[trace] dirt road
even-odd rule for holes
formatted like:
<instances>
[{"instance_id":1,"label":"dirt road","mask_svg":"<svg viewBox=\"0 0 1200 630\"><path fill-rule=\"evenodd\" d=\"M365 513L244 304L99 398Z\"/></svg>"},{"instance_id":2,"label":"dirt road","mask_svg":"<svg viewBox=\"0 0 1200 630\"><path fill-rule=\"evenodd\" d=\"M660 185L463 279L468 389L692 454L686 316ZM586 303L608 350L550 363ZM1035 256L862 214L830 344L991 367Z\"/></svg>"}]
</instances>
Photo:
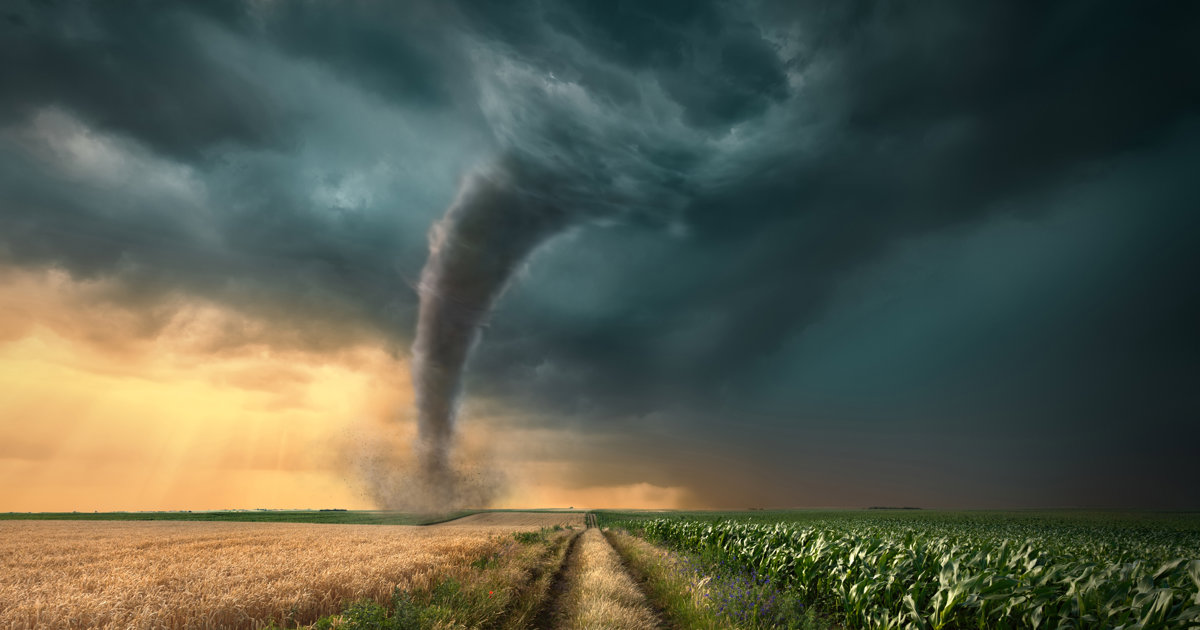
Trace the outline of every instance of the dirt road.
<instances>
[{"instance_id":1,"label":"dirt road","mask_svg":"<svg viewBox=\"0 0 1200 630\"><path fill-rule=\"evenodd\" d=\"M664 627L662 621L623 564L619 556L595 524L595 515L588 513L586 521L589 527L572 541L563 565L551 586L549 599L543 612L534 623L534 628L562 630L605 628L628 630L646 630Z\"/></svg>"}]
</instances>

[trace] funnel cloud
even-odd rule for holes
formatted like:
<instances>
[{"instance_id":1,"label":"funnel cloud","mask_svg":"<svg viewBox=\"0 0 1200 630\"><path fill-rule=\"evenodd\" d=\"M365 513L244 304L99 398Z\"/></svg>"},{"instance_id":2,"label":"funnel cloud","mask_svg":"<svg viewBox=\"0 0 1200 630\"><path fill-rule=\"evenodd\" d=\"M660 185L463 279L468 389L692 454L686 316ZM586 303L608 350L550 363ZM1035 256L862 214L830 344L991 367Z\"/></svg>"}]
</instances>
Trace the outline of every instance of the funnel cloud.
<instances>
[{"instance_id":1,"label":"funnel cloud","mask_svg":"<svg viewBox=\"0 0 1200 630\"><path fill-rule=\"evenodd\" d=\"M431 230L429 258L421 275L419 287L420 305L418 324L412 350L412 370L418 421L418 468L427 483L452 495L464 479L450 468L452 439L467 358L495 300L503 291L513 272L536 246L566 226L566 216L555 204L521 186L518 172L509 165L499 163L468 175L447 213Z\"/></svg>"}]
</instances>

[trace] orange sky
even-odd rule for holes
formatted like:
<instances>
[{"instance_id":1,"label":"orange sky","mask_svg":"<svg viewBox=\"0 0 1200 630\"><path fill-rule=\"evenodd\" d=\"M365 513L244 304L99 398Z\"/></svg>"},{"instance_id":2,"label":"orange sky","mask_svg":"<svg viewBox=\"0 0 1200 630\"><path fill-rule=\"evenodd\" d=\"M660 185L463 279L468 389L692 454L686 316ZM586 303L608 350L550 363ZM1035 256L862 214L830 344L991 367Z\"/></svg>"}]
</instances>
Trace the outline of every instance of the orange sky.
<instances>
[{"instance_id":1,"label":"orange sky","mask_svg":"<svg viewBox=\"0 0 1200 630\"><path fill-rule=\"evenodd\" d=\"M61 271L0 272L0 487L0 511L151 510L246 508L374 508L356 473L356 459L367 449L391 448L403 460L412 428L409 412L411 394L406 363L368 341L338 351L316 352L282 342L279 329L229 309L185 299L131 310L112 301L104 281L76 281ZM566 436L552 431L505 428L502 409L496 418L466 418L463 428L464 453L486 457L494 469L503 470L509 483L498 505L507 507L572 506L675 507L682 501L682 490L641 484L567 488L555 482L572 463L546 456Z\"/></svg>"}]
</instances>

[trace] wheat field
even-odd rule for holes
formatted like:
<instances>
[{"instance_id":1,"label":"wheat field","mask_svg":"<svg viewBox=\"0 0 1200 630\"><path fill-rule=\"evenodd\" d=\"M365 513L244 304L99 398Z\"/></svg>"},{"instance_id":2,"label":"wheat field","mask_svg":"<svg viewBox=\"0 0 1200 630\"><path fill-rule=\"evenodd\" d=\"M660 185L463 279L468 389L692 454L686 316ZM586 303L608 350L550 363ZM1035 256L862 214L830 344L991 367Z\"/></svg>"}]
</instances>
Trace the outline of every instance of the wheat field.
<instances>
[{"instance_id":1,"label":"wheat field","mask_svg":"<svg viewBox=\"0 0 1200 630\"><path fill-rule=\"evenodd\" d=\"M505 540L491 528L263 523L12 521L0 523L0 628L257 628L274 621L309 623L322 616L338 612L346 601L368 598L385 603L396 586L402 589L426 589L440 578L470 570L470 562L499 551Z\"/></svg>"}]
</instances>

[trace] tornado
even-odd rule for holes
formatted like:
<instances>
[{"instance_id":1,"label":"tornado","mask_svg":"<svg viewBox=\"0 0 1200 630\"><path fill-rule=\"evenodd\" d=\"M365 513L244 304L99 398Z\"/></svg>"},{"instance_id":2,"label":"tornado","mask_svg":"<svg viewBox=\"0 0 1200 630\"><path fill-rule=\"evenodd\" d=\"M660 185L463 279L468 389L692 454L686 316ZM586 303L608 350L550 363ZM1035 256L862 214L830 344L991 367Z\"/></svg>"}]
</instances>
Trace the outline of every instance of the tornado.
<instances>
[{"instance_id":1,"label":"tornado","mask_svg":"<svg viewBox=\"0 0 1200 630\"><path fill-rule=\"evenodd\" d=\"M412 349L412 371L418 427L417 458L422 474L433 489L452 494L451 449L467 359L496 300L503 292L514 272L538 245L567 226L566 213L546 194L543 184L511 162L500 161L468 175L442 219L430 230L428 259L421 274L418 289L420 303L416 333Z\"/></svg>"}]
</instances>

